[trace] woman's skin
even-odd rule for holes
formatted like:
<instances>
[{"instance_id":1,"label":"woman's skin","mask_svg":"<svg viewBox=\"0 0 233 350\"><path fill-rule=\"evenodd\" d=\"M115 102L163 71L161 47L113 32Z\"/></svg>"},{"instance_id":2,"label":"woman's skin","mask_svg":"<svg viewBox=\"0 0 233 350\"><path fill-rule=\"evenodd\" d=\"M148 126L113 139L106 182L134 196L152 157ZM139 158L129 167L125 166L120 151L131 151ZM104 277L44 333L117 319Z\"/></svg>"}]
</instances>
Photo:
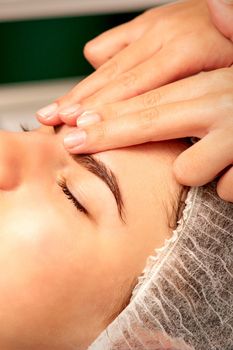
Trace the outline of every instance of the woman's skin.
<instances>
[{"instance_id":1,"label":"woman's skin","mask_svg":"<svg viewBox=\"0 0 233 350\"><path fill-rule=\"evenodd\" d=\"M174 212L181 190L172 173L172 163L175 158L187 145L175 141L152 144L99 153L94 156L98 163L85 156L80 156L75 160L62 146L63 135L73 128L64 126L60 128L44 127L36 131L21 133L0 132L0 216L1 231L0 260L0 348L6 350L68 350L73 349L84 350L122 309L127 302L136 279L145 266L146 258L171 235L170 221L174 221ZM114 179L110 182L111 190L101 177L105 176L103 168L99 168L99 161L114 172L123 201L113 185ZM82 206L81 212L66 196L59 184L63 178L69 189ZM118 207L112 191L117 193Z\"/></svg>"}]
</instances>

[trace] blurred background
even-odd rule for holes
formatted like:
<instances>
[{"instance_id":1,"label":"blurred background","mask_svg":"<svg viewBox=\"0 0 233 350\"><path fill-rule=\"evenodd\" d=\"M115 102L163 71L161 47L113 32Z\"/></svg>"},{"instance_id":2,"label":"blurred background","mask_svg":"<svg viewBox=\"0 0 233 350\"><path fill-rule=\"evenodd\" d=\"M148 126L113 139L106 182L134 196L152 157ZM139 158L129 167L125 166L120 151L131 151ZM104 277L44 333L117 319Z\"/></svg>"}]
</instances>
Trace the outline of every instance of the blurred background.
<instances>
[{"instance_id":1,"label":"blurred background","mask_svg":"<svg viewBox=\"0 0 233 350\"><path fill-rule=\"evenodd\" d=\"M49 103L66 92L85 76L92 72L91 66L85 61L82 51L86 42L102 32L119 24L128 21L146 9L171 1L141 0L8 0L0 0L0 128L15 131L20 130L20 123L32 129L38 125L34 117L35 111Z\"/></svg>"}]
</instances>

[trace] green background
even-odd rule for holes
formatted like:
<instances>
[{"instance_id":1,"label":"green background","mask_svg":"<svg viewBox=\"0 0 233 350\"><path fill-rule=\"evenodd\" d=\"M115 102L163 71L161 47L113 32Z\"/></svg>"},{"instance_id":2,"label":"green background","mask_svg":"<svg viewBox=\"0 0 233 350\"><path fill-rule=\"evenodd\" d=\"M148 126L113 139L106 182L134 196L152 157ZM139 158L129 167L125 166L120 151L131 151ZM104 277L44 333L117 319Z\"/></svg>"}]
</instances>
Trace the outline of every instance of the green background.
<instances>
[{"instance_id":1,"label":"green background","mask_svg":"<svg viewBox=\"0 0 233 350\"><path fill-rule=\"evenodd\" d=\"M0 65L0 84L38 80L43 80L86 75L93 70L85 60L82 51L86 42L102 32L119 24L128 21L139 13L122 13L120 14L87 16L45 19L35 20L4 22L0 23L0 38L1 42Z\"/></svg>"}]
</instances>

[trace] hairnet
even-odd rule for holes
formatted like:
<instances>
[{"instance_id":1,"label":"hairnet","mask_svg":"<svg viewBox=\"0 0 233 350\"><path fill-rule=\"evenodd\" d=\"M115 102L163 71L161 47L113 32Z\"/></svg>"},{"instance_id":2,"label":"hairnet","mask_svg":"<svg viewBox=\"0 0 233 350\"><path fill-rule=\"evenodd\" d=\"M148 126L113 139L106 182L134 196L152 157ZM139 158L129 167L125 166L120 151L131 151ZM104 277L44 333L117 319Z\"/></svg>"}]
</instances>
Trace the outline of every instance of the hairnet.
<instances>
[{"instance_id":1,"label":"hairnet","mask_svg":"<svg viewBox=\"0 0 233 350\"><path fill-rule=\"evenodd\" d=\"M149 257L145 268L132 295L130 303L110 325L100 335L94 343L90 346L88 350L126 350L130 349L155 350L233 350L233 204L221 200L216 193L216 184L212 183L198 188L191 188L188 194L182 218L172 236L164 245L162 249L156 250L154 256Z\"/></svg>"}]
</instances>

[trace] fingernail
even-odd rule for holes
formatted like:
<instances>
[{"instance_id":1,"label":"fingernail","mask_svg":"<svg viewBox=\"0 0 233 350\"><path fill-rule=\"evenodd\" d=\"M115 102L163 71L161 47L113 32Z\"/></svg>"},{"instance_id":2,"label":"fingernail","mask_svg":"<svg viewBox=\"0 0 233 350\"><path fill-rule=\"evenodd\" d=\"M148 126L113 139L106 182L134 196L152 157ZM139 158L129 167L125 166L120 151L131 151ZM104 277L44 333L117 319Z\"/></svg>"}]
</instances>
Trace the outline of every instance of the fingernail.
<instances>
[{"instance_id":1,"label":"fingernail","mask_svg":"<svg viewBox=\"0 0 233 350\"><path fill-rule=\"evenodd\" d=\"M64 143L65 147L70 148L71 148L75 147L80 146L85 143L85 142L87 135L85 131L83 130L67 135L64 139Z\"/></svg>"},{"instance_id":2,"label":"fingernail","mask_svg":"<svg viewBox=\"0 0 233 350\"><path fill-rule=\"evenodd\" d=\"M58 107L57 103L52 103L54 104L51 104L41 109L37 112L38 115L44 119L48 119L55 115L56 111L57 111Z\"/></svg>"},{"instance_id":3,"label":"fingernail","mask_svg":"<svg viewBox=\"0 0 233 350\"><path fill-rule=\"evenodd\" d=\"M59 115L66 117L72 117L80 115L83 111L81 110L81 106L80 104L77 104L70 106L63 109L59 111Z\"/></svg>"},{"instance_id":4,"label":"fingernail","mask_svg":"<svg viewBox=\"0 0 233 350\"><path fill-rule=\"evenodd\" d=\"M100 121L101 120L100 116L96 113L89 111L85 111L77 120L77 126L79 127L88 126L92 124L94 124Z\"/></svg>"}]
</instances>

